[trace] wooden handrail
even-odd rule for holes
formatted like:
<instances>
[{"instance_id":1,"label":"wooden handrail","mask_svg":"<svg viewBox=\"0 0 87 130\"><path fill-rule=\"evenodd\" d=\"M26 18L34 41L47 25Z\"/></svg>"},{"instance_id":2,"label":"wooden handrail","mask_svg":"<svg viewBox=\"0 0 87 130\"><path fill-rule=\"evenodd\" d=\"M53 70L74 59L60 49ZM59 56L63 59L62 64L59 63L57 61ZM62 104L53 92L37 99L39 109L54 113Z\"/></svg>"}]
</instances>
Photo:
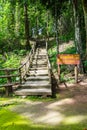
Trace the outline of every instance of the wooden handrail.
<instances>
[{"instance_id":1,"label":"wooden handrail","mask_svg":"<svg viewBox=\"0 0 87 130\"><path fill-rule=\"evenodd\" d=\"M3 69L4 68L0 69L0 71L17 71L19 69L17 68L7 68Z\"/></svg>"},{"instance_id":2,"label":"wooden handrail","mask_svg":"<svg viewBox=\"0 0 87 130\"><path fill-rule=\"evenodd\" d=\"M51 66L48 53L48 44L46 40L46 49L47 55L48 67L48 72L50 79L50 84L51 82Z\"/></svg>"},{"instance_id":3,"label":"wooden handrail","mask_svg":"<svg viewBox=\"0 0 87 130\"><path fill-rule=\"evenodd\" d=\"M32 47L32 48L26 61L25 60L25 64L24 62L19 68L0 68L0 71L4 73L5 74L0 75L0 78L7 78L7 83L3 84L0 84L0 86L1 86L5 87L6 95L8 96L10 91L11 93L13 91L12 88L13 85L22 83L23 79L28 71L30 64L30 63L32 60L33 56L35 52L35 49L36 45L35 43ZM19 81L18 82L14 81L13 83L12 78L13 77L19 77ZM18 74L13 74L10 72L15 72Z\"/></svg>"},{"instance_id":4,"label":"wooden handrail","mask_svg":"<svg viewBox=\"0 0 87 130\"><path fill-rule=\"evenodd\" d=\"M32 59L33 56L35 51L36 43L32 46L32 48L26 61L25 60L25 64L24 62L19 68L0 68L0 71L4 72L6 74L0 75L0 78L7 78L8 79L12 77L20 77L20 83L22 83L22 81L26 73L27 72L30 65L30 64L29 60ZM15 72L13 71L18 71L18 73L16 74L10 74L10 72ZM22 70L23 68L25 72L23 76L22 74ZM26 69L26 70L25 71L25 69ZM11 80L10 79L10 81L11 81Z\"/></svg>"},{"instance_id":5,"label":"wooden handrail","mask_svg":"<svg viewBox=\"0 0 87 130\"><path fill-rule=\"evenodd\" d=\"M29 60L31 55L31 54L35 53L33 51L35 48L36 44L34 44L29 54L29 56L27 60L24 64L19 67L19 69L23 67Z\"/></svg>"},{"instance_id":6,"label":"wooden handrail","mask_svg":"<svg viewBox=\"0 0 87 130\"><path fill-rule=\"evenodd\" d=\"M29 67L30 67L30 63L33 56L35 52L35 47L36 47L36 44L34 44L29 54L28 58L25 63L19 67L19 73L20 73L20 83L22 83L22 81L25 76L27 72ZM22 70L24 68L24 74L21 72ZM30 62L29 61L30 60ZM27 66L29 66L27 67ZM28 64L28 65L27 64ZM25 68L24 67L25 67Z\"/></svg>"},{"instance_id":7,"label":"wooden handrail","mask_svg":"<svg viewBox=\"0 0 87 130\"><path fill-rule=\"evenodd\" d=\"M4 78L13 77L19 77L21 75L17 74L14 74L16 75L4 75L0 76L0 78Z\"/></svg>"}]
</instances>

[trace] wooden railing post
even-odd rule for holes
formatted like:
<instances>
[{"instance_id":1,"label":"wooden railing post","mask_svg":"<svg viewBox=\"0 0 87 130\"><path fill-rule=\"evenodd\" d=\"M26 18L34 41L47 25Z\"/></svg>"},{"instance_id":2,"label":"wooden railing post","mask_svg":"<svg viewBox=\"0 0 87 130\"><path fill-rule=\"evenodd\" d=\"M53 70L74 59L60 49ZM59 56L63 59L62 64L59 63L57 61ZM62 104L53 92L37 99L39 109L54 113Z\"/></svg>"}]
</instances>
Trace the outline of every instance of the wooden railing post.
<instances>
[{"instance_id":1,"label":"wooden railing post","mask_svg":"<svg viewBox=\"0 0 87 130\"><path fill-rule=\"evenodd\" d=\"M51 65L49 60L48 51L48 45L46 40L46 51L47 55L48 67L48 72L50 80L50 84L51 82Z\"/></svg>"},{"instance_id":2,"label":"wooden railing post","mask_svg":"<svg viewBox=\"0 0 87 130\"><path fill-rule=\"evenodd\" d=\"M58 83L60 83L60 65L58 63Z\"/></svg>"},{"instance_id":3,"label":"wooden railing post","mask_svg":"<svg viewBox=\"0 0 87 130\"><path fill-rule=\"evenodd\" d=\"M22 79L21 68L19 68L19 72L20 78L20 85L22 83Z\"/></svg>"},{"instance_id":4,"label":"wooden railing post","mask_svg":"<svg viewBox=\"0 0 87 130\"><path fill-rule=\"evenodd\" d=\"M75 71L74 69L75 73L75 83L79 82L78 81L78 68L76 64L75 67Z\"/></svg>"},{"instance_id":5,"label":"wooden railing post","mask_svg":"<svg viewBox=\"0 0 87 130\"><path fill-rule=\"evenodd\" d=\"M10 73L7 69L5 72L7 76L8 74L7 80L8 86L5 87L6 91L6 96L10 96L8 95L13 92L12 83L11 85L12 81L11 77L9 77Z\"/></svg>"}]
</instances>

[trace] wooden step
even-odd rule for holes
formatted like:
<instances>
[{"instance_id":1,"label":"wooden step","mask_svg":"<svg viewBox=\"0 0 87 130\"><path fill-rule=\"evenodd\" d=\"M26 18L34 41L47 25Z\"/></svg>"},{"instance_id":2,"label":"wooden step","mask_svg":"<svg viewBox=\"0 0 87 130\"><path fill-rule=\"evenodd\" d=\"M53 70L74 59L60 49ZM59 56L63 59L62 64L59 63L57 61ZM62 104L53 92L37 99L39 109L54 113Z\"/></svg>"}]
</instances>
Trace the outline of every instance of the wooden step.
<instances>
[{"instance_id":1,"label":"wooden step","mask_svg":"<svg viewBox=\"0 0 87 130\"><path fill-rule=\"evenodd\" d=\"M46 61L41 60L43 61L34 61L33 60L32 65L37 65L35 64L40 65L47 65L48 62Z\"/></svg>"},{"instance_id":2,"label":"wooden step","mask_svg":"<svg viewBox=\"0 0 87 130\"><path fill-rule=\"evenodd\" d=\"M33 83L27 83L29 82L26 83L25 81L25 84L21 84L20 87L20 88L24 89L28 88L26 89L39 88L51 88L51 84L49 83L44 83L38 84L40 83L35 83L31 84ZM35 82L34 80L33 82Z\"/></svg>"},{"instance_id":3,"label":"wooden step","mask_svg":"<svg viewBox=\"0 0 87 130\"><path fill-rule=\"evenodd\" d=\"M32 67L30 68L36 68L47 67L47 65L37 64L39 65L35 64L30 66Z\"/></svg>"},{"instance_id":4,"label":"wooden step","mask_svg":"<svg viewBox=\"0 0 87 130\"><path fill-rule=\"evenodd\" d=\"M42 52L38 53L37 54L37 55L35 53L35 56L46 56L48 55L45 53L40 53Z\"/></svg>"},{"instance_id":5,"label":"wooden step","mask_svg":"<svg viewBox=\"0 0 87 130\"><path fill-rule=\"evenodd\" d=\"M46 63L47 63L47 60L45 59L38 59L40 60L37 59L32 61L36 63L36 62L39 63L43 63L41 64Z\"/></svg>"},{"instance_id":6,"label":"wooden step","mask_svg":"<svg viewBox=\"0 0 87 130\"><path fill-rule=\"evenodd\" d=\"M52 95L51 89L47 88L37 88L35 89L20 89L16 91L14 91L14 94L17 95L25 96L32 95Z\"/></svg>"},{"instance_id":7,"label":"wooden step","mask_svg":"<svg viewBox=\"0 0 87 130\"><path fill-rule=\"evenodd\" d=\"M48 76L48 73L27 73L26 76Z\"/></svg>"},{"instance_id":8,"label":"wooden step","mask_svg":"<svg viewBox=\"0 0 87 130\"><path fill-rule=\"evenodd\" d=\"M29 69L30 70L47 70L49 68L45 67L40 67L36 68L38 67L34 67Z\"/></svg>"},{"instance_id":9,"label":"wooden step","mask_svg":"<svg viewBox=\"0 0 87 130\"><path fill-rule=\"evenodd\" d=\"M45 60L47 58L45 57L41 58L43 57L34 57L33 60Z\"/></svg>"},{"instance_id":10,"label":"wooden step","mask_svg":"<svg viewBox=\"0 0 87 130\"><path fill-rule=\"evenodd\" d=\"M24 80L31 81L39 81L37 80L42 81L44 80L47 81L49 80L49 76L32 76L28 77Z\"/></svg>"},{"instance_id":11,"label":"wooden step","mask_svg":"<svg viewBox=\"0 0 87 130\"><path fill-rule=\"evenodd\" d=\"M47 56L45 55L35 55L34 58L47 58Z\"/></svg>"},{"instance_id":12,"label":"wooden step","mask_svg":"<svg viewBox=\"0 0 87 130\"><path fill-rule=\"evenodd\" d=\"M26 75L25 82L20 85L20 89L19 89L14 92L16 96L17 95L25 96L30 95L52 95L51 87L50 78L48 73L48 69L47 65L48 66L46 49L45 46L43 49L42 46L38 48L37 47L35 55L33 56L33 60L32 64L29 69L29 71Z\"/></svg>"},{"instance_id":13,"label":"wooden step","mask_svg":"<svg viewBox=\"0 0 87 130\"><path fill-rule=\"evenodd\" d=\"M29 73L36 73L39 74L37 73L41 74L45 73L48 74L48 70L30 70Z\"/></svg>"}]
</instances>

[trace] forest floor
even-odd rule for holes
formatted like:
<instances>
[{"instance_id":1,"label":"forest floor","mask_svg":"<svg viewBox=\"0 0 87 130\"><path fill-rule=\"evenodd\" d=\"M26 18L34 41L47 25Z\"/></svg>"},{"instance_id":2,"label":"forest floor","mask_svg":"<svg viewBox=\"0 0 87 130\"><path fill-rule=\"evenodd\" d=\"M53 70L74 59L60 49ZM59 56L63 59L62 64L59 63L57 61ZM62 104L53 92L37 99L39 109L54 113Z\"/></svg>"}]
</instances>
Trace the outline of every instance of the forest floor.
<instances>
[{"instance_id":1,"label":"forest floor","mask_svg":"<svg viewBox=\"0 0 87 130\"><path fill-rule=\"evenodd\" d=\"M85 78L80 82L77 84L73 84L75 83L69 84L67 82L67 85L63 84L63 83L59 85L60 90L59 91L56 95L57 95L57 98L54 99L49 101L45 101L45 99L41 101L29 101L27 100L18 105L13 108L11 108L11 110L20 114L26 117L31 120L35 123L47 124L52 125L57 125L62 123L69 124L76 124L80 123L87 122L87 77L83 77Z\"/></svg>"},{"instance_id":2,"label":"forest floor","mask_svg":"<svg viewBox=\"0 0 87 130\"><path fill-rule=\"evenodd\" d=\"M52 98L54 99L48 97L48 100L47 97L39 99L33 100L29 99L29 97L24 99L20 98L12 98L5 101L2 100L2 105L7 103L11 104L16 102L17 104L13 106L8 108L9 110L18 114L21 115L27 119L32 121L33 122L32 126L36 124L45 126L49 129L44 128L44 129L41 126L41 130L50 130L49 128L52 127L52 129L51 130L66 130L64 129L71 130L87 130L87 76L79 75L79 81L77 84L73 83L64 82L60 84L59 85L59 89L57 93L56 94L56 98ZM35 127L34 130L37 130ZM30 128L29 130L31 130ZM64 45L63 46L64 48ZM66 45L65 46L66 48Z\"/></svg>"}]
</instances>

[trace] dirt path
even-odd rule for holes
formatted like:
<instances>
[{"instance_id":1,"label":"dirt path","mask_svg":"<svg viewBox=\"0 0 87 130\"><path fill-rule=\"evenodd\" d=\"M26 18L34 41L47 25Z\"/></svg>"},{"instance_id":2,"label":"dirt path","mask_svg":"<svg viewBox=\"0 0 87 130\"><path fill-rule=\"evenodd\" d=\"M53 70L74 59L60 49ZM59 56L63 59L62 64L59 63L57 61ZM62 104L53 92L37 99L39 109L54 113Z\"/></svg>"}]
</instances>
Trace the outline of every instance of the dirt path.
<instances>
[{"instance_id":1,"label":"dirt path","mask_svg":"<svg viewBox=\"0 0 87 130\"><path fill-rule=\"evenodd\" d=\"M60 44L59 48L59 52L63 52L67 49L72 48L70 47L74 47L74 41L70 41L68 42L66 44L66 42L62 44Z\"/></svg>"},{"instance_id":2,"label":"dirt path","mask_svg":"<svg viewBox=\"0 0 87 130\"><path fill-rule=\"evenodd\" d=\"M57 95L57 98L51 101L34 101L24 100L26 101L21 103L23 104L18 105L11 109L11 110L16 112L31 120L35 123L47 124L52 125L57 125L63 123L77 123L82 122L80 123L87 122L87 76L83 81L78 84L67 84L67 89L64 84L60 84L60 91Z\"/></svg>"}]
</instances>

